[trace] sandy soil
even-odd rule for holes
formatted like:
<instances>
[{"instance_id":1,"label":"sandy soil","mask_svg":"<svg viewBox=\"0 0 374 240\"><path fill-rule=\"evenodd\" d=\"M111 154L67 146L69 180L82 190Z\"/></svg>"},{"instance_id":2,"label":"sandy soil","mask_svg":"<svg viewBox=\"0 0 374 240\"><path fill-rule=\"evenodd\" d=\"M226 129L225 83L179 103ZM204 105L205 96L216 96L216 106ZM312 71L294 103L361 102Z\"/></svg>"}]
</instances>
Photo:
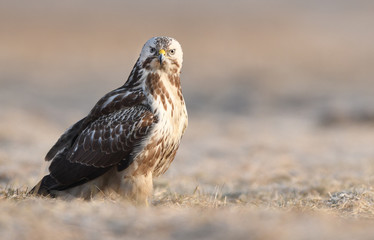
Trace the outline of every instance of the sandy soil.
<instances>
[{"instance_id":1,"label":"sandy soil","mask_svg":"<svg viewBox=\"0 0 374 240\"><path fill-rule=\"evenodd\" d=\"M32 4L7 1L0 3L0 109L0 239L279 239L372 239L374 212L374 80L374 31L371 24L374 20L374 5L366 1L286 1L282 4L275 1L260 1L200 2L144 1L131 4L113 0L104 5L99 1L81 2L65 1L60 3L40 0ZM123 84L135 61L144 42L153 35L171 35L180 41L185 53L182 82L189 113L189 126L175 161L167 173L156 181L151 207L137 207L120 200L106 199L87 202L79 200L68 202L60 200L29 197L25 193L43 175L43 157L67 126L84 116L102 95Z\"/></svg>"}]
</instances>

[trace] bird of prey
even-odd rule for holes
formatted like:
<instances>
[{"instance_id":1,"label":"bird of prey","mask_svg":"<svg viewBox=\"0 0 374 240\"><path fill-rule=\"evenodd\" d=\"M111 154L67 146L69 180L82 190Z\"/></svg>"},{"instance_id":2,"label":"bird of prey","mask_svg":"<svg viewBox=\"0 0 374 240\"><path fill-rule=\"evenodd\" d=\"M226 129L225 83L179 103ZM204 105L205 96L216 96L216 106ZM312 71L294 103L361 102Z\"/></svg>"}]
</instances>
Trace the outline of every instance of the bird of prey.
<instances>
[{"instance_id":1,"label":"bird of prey","mask_svg":"<svg viewBox=\"0 0 374 240\"><path fill-rule=\"evenodd\" d=\"M177 40L169 37L153 37L146 42L137 61L124 85L108 93L100 99L87 116L70 127L58 140L46 155L45 160L49 162L49 174L43 177L40 181L30 192L37 195L72 198L77 197L88 199L99 194L109 194L114 193L139 203L148 201L153 189L153 178L163 174L169 167L175 156L188 123L187 112L181 88L180 78L183 56L181 46Z\"/></svg>"}]
</instances>

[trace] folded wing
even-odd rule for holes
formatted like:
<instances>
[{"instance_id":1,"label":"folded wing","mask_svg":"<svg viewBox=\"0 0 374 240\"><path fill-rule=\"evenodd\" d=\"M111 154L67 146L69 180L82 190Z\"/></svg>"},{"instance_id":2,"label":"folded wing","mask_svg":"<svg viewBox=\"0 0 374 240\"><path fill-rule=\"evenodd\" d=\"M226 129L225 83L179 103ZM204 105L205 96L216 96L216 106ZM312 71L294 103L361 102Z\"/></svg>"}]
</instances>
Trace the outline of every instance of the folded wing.
<instances>
[{"instance_id":1,"label":"folded wing","mask_svg":"<svg viewBox=\"0 0 374 240\"><path fill-rule=\"evenodd\" d=\"M129 108L125 108L103 115L91 123L78 135L70 148L66 148L54 157L49 168L51 177L57 181L49 190L61 190L82 184L103 174L115 165L120 170L124 169L132 163L133 157L140 149L144 140L147 136L157 120L151 111L145 105L137 105Z\"/></svg>"}]
</instances>

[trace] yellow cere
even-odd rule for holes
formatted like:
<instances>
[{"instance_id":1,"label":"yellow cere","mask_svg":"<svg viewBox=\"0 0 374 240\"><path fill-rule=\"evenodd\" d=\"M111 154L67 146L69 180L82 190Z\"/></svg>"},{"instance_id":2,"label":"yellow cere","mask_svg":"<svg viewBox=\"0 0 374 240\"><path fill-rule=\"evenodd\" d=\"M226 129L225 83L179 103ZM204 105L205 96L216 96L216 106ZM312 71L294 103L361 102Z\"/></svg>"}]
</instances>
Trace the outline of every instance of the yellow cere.
<instances>
[{"instance_id":1,"label":"yellow cere","mask_svg":"<svg viewBox=\"0 0 374 240\"><path fill-rule=\"evenodd\" d=\"M159 52L159 54L165 55L165 53L166 53L164 49L160 49Z\"/></svg>"}]
</instances>

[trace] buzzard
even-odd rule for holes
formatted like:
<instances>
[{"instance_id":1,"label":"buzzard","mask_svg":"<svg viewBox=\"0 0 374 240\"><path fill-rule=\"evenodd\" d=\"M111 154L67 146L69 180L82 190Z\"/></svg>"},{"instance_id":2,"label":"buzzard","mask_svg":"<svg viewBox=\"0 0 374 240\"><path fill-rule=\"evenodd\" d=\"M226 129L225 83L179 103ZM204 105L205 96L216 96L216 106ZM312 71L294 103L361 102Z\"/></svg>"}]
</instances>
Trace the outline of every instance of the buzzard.
<instances>
[{"instance_id":1,"label":"buzzard","mask_svg":"<svg viewBox=\"0 0 374 240\"><path fill-rule=\"evenodd\" d=\"M48 175L44 176L40 181L29 193L55 197L79 197L87 199L99 194L107 194L116 193L135 202L147 202L148 197L152 194L153 184L153 178L163 174L169 167L175 156L188 123L187 113L180 83L180 75L182 64L183 52L178 41L169 37L153 37L146 42L137 61L124 85L108 93L100 99L87 116L70 127L58 140L46 155L45 160L50 162Z\"/></svg>"}]
</instances>

